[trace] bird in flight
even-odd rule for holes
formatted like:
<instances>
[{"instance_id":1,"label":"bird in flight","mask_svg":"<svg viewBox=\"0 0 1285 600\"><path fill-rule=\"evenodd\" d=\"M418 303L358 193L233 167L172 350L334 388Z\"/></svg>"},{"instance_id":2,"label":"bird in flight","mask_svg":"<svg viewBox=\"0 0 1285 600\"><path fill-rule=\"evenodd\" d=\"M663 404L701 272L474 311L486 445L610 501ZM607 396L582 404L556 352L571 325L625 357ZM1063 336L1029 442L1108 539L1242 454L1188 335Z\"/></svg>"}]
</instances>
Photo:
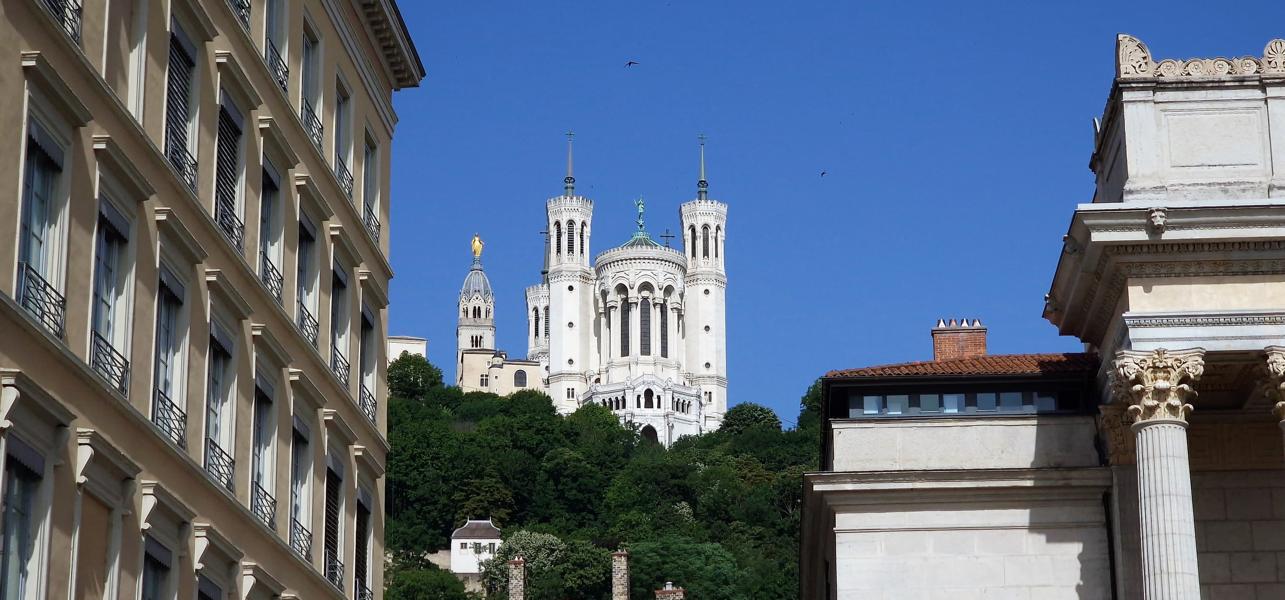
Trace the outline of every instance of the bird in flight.
<instances>
[{"instance_id":1,"label":"bird in flight","mask_svg":"<svg viewBox=\"0 0 1285 600\"><path fill-rule=\"evenodd\" d=\"M827 171L823 170L820 173L820 177L825 177L827 173Z\"/></svg>"},{"instance_id":2,"label":"bird in flight","mask_svg":"<svg viewBox=\"0 0 1285 600\"><path fill-rule=\"evenodd\" d=\"M632 67L632 66L640 64L636 61L632 60L628 60L625 64L624 66L627 67Z\"/></svg>"}]
</instances>

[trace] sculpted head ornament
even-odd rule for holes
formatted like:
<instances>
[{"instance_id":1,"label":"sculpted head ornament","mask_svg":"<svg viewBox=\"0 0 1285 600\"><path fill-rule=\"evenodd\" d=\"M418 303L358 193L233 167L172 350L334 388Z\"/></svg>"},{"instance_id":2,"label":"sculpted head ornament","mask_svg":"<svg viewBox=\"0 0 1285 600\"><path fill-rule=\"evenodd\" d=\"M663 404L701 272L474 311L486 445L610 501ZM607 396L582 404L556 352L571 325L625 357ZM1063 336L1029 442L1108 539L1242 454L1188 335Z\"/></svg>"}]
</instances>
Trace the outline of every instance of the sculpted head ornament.
<instances>
[{"instance_id":1,"label":"sculpted head ornament","mask_svg":"<svg viewBox=\"0 0 1285 600\"><path fill-rule=\"evenodd\" d=\"M1147 230L1156 234L1160 234L1165 231L1167 218L1166 211L1162 206L1149 209L1148 213Z\"/></svg>"}]
</instances>

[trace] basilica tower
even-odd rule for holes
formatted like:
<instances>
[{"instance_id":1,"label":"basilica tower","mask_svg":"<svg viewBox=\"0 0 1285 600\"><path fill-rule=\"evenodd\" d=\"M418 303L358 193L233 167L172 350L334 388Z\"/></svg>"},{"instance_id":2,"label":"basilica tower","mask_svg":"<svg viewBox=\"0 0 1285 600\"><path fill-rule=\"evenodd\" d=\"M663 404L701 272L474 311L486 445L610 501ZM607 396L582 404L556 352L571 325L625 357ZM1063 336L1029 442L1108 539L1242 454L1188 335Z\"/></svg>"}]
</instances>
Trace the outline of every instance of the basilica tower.
<instances>
[{"instance_id":1,"label":"basilica tower","mask_svg":"<svg viewBox=\"0 0 1285 600\"><path fill-rule=\"evenodd\" d=\"M685 361L693 384L701 389L705 430L717 429L727 408L726 328L725 307L727 280L725 265L725 238L728 206L724 203L708 198L708 182L705 174L704 141L702 136L700 147L700 170L696 199L682 204L680 210L684 244L688 265L685 277L684 327Z\"/></svg>"},{"instance_id":2,"label":"basilica tower","mask_svg":"<svg viewBox=\"0 0 1285 600\"><path fill-rule=\"evenodd\" d=\"M494 297L490 282L483 269L481 259L484 244L478 235L474 235L472 242L473 262L461 288L458 305L457 338L457 358L456 363L457 385L462 384L464 354L466 350L495 349Z\"/></svg>"},{"instance_id":3,"label":"basilica tower","mask_svg":"<svg viewBox=\"0 0 1285 600\"><path fill-rule=\"evenodd\" d=\"M546 247L548 314L545 323L548 329L548 392L559 412L564 414L573 412L579 407L578 396L588 388L588 372L596 366L590 363L595 357L592 330L594 325L593 308L594 273L590 266L590 246L593 204L592 200L576 194L573 170L572 136L568 133L567 175L564 180L564 193L548 200L546 204L549 243ZM528 306L528 313L534 316L536 307Z\"/></svg>"}]
</instances>

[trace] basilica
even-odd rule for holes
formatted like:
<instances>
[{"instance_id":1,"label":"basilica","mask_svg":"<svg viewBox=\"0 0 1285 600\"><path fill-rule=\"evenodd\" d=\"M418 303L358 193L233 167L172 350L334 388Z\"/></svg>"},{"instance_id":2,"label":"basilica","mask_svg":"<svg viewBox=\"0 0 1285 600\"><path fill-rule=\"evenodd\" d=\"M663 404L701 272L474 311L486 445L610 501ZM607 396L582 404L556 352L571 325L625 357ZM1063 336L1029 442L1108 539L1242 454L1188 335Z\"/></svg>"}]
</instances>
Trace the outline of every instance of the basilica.
<instances>
[{"instance_id":1,"label":"basilica","mask_svg":"<svg viewBox=\"0 0 1285 600\"><path fill-rule=\"evenodd\" d=\"M727 280L724 260L727 205L709 198L702 142L696 198L680 205L681 249L656 242L646 230L644 201L636 201L638 212L635 231L628 240L595 256L591 253L593 201L576 193L570 140L563 193L546 201L546 233L540 282L526 289L527 358L513 359L495 347L495 297L481 262L482 240L473 237L473 263L460 292L457 334L457 384L465 391L487 391L503 395L526 388L547 392L561 414L571 413L584 404L595 403L610 409L624 422L636 425L643 436L668 446L678 438L717 429L727 408L725 305Z\"/></svg>"}]
</instances>

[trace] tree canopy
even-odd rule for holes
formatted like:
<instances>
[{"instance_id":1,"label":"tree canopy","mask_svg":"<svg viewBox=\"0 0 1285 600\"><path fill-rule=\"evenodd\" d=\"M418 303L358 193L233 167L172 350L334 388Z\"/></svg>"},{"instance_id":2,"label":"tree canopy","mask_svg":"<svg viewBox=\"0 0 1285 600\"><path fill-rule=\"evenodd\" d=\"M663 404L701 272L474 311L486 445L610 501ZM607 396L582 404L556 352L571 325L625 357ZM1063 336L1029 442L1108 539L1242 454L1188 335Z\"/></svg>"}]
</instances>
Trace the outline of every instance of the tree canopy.
<instances>
[{"instance_id":1,"label":"tree canopy","mask_svg":"<svg viewBox=\"0 0 1285 600\"><path fill-rule=\"evenodd\" d=\"M419 355L404 354L390 365L388 496L386 544L393 561L388 578L390 600L403 598L456 599L465 596L426 560L429 554L449 548L449 534L468 518L493 518L505 537L495 558L485 564L483 581L493 598L505 600L508 560L520 553L528 565L528 598L535 600L602 600L610 597L611 552L622 547L630 552L632 599L641 600L670 580L701 599L783 599L797 596L802 473L817 468L819 385L811 387L800 403L800 428L782 430L780 419L764 406L746 403L731 407L719 431L681 439L669 449L641 442L639 434L602 406L586 405L570 415L559 417L547 395L529 390L502 397L444 386L440 371Z\"/></svg>"}]
</instances>

